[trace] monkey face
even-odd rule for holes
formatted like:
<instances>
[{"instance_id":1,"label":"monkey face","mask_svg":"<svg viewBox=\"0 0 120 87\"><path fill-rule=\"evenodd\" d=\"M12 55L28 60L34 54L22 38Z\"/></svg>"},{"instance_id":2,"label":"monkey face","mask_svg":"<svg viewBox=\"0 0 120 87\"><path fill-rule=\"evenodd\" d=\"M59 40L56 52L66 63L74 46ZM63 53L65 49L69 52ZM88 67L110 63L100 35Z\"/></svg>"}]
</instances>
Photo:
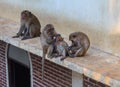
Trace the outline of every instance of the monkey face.
<instances>
[{"instance_id":1,"label":"monkey face","mask_svg":"<svg viewBox=\"0 0 120 87\"><path fill-rule=\"evenodd\" d=\"M76 42L77 40L77 35L75 34L70 34L69 36L69 40L73 42Z\"/></svg>"},{"instance_id":2,"label":"monkey face","mask_svg":"<svg viewBox=\"0 0 120 87\"><path fill-rule=\"evenodd\" d=\"M54 37L56 34L56 32L53 25L51 24L47 24L44 29L45 33L44 31L45 35L47 35L49 37Z\"/></svg>"},{"instance_id":3,"label":"monkey face","mask_svg":"<svg viewBox=\"0 0 120 87\"><path fill-rule=\"evenodd\" d=\"M24 20L28 20L30 18L31 14L32 13L27 10L25 10L21 12L21 19Z\"/></svg>"},{"instance_id":4,"label":"monkey face","mask_svg":"<svg viewBox=\"0 0 120 87\"><path fill-rule=\"evenodd\" d=\"M63 41L65 39L60 36L62 35L59 35L56 37L56 41Z\"/></svg>"},{"instance_id":5,"label":"monkey face","mask_svg":"<svg viewBox=\"0 0 120 87\"><path fill-rule=\"evenodd\" d=\"M53 36L54 34L54 28L50 28L45 32L49 35L47 36Z\"/></svg>"}]
</instances>

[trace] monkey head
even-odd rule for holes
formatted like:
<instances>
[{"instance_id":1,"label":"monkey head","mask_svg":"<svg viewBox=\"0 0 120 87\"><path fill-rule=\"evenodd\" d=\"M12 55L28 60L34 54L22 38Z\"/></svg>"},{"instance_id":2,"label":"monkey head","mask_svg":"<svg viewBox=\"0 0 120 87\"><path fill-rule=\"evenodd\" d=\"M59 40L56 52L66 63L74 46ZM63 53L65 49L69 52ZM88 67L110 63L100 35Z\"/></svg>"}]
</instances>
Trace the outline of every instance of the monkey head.
<instances>
[{"instance_id":1,"label":"monkey head","mask_svg":"<svg viewBox=\"0 0 120 87\"><path fill-rule=\"evenodd\" d=\"M63 38L62 38L60 34L57 34L56 37L56 42L63 41L65 39Z\"/></svg>"},{"instance_id":2,"label":"monkey head","mask_svg":"<svg viewBox=\"0 0 120 87\"><path fill-rule=\"evenodd\" d=\"M56 33L54 26L52 24L48 24L44 27L43 32L46 37L53 37L57 34Z\"/></svg>"},{"instance_id":3,"label":"monkey head","mask_svg":"<svg viewBox=\"0 0 120 87\"><path fill-rule=\"evenodd\" d=\"M31 19L31 15L32 15L30 11L26 10L25 10L21 12L21 20L26 20L27 21L30 17Z\"/></svg>"},{"instance_id":4,"label":"monkey head","mask_svg":"<svg viewBox=\"0 0 120 87\"><path fill-rule=\"evenodd\" d=\"M76 32L75 33L71 33L69 36L69 40L73 42L76 42L77 40L78 35L77 37L78 33L77 35Z\"/></svg>"}]
</instances>

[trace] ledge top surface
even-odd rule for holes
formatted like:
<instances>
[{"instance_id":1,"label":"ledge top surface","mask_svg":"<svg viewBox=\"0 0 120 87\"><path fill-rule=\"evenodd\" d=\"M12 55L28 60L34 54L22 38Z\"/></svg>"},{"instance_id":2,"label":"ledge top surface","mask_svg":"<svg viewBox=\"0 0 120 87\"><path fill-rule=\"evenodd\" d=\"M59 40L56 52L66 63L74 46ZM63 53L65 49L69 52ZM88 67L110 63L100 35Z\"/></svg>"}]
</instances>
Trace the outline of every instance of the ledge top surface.
<instances>
[{"instance_id":1,"label":"ledge top surface","mask_svg":"<svg viewBox=\"0 0 120 87\"><path fill-rule=\"evenodd\" d=\"M98 49L94 48L95 47L90 47L90 48L87 53L86 56L82 57L71 58L67 58L63 61L61 63L60 58L51 58L53 59L46 58L49 60L55 63L60 65L77 72L81 74L83 74L91 78L101 82L107 85L114 87L120 87L120 57L117 57L113 55ZM39 37L22 41L21 40L20 38L12 38L12 36L13 36L17 33L19 28L19 24L11 20L0 17L0 40L5 41L5 42L13 45L20 48L32 53L33 53L39 56L42 56L42 50L40 42L40 38Z\"/></svg>"}]
</instances>

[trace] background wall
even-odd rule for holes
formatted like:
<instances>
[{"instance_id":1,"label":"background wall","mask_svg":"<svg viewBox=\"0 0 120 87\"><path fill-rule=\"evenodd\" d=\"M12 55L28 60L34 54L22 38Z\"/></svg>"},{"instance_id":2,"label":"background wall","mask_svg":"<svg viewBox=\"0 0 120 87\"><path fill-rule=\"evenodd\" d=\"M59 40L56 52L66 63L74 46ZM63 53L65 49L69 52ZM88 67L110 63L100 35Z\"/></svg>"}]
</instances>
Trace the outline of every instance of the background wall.
<instances>
[{"instance_id":1,"label":"background wall","mask_svg":"<svg viewBox=\"0 0 120 87\"><path fill-rule=\"evenodd\" d=\"M120 55L120 49L119 45L120 41L120 28L119 30L120 24L120 0L73 0L75 1L71 0L0 0L0 16L7 18L8 18L17 22L19 22L20 18L20 12L25 9L27 9L33 12L40 20L42 27L46 26L45 25L45 24L50 23L54 24L57 31L61 33L64 37L68 38L68 35L72 32L77 31L81 31L85 33L89 36L92 46L94 46L107 52L108 52L112 53L116 55Z\"/></svg>"}]
</instances>

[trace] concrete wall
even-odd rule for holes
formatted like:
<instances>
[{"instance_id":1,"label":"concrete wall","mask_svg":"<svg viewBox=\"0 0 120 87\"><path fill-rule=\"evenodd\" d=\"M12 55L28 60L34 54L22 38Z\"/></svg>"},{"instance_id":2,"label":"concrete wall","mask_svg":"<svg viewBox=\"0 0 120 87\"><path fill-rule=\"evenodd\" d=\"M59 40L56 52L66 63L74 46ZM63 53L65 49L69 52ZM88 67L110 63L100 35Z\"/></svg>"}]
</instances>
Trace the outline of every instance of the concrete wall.
<instances>
[{"instance_id":1,"label":"concrete wall","mask_svg":"<svg viewBox=\"0 0 120 87\"><path fill-rule=\"evenodd\" d=\"M76 72L72 71L72 87L83 87L83 75Z\"/></svg>"},{"instance_id":2,"label":"concrete wall","mask_svg":"<svg viewBox=\"0 0 120 87\"><path fill-rule=\"evenodd\" d=\"M119 55L120 53L120 49L119 45L120 41L120 28L119 30L120 24L120 9L119 11L120 5L120 0L76 0L72 1L68 0L0 0L0 16L19 22L20 12L25 9L27 9L31 11L40 19L42 27L46 25L44 24L50 23L54 24L58 32L59 32L64 36L67 38L68 38L69 33L76 31L81 31L85 33L89 36L92 45L99 48L99 49L103 49L105 51Z\"/></svg>"}]
</instances>

